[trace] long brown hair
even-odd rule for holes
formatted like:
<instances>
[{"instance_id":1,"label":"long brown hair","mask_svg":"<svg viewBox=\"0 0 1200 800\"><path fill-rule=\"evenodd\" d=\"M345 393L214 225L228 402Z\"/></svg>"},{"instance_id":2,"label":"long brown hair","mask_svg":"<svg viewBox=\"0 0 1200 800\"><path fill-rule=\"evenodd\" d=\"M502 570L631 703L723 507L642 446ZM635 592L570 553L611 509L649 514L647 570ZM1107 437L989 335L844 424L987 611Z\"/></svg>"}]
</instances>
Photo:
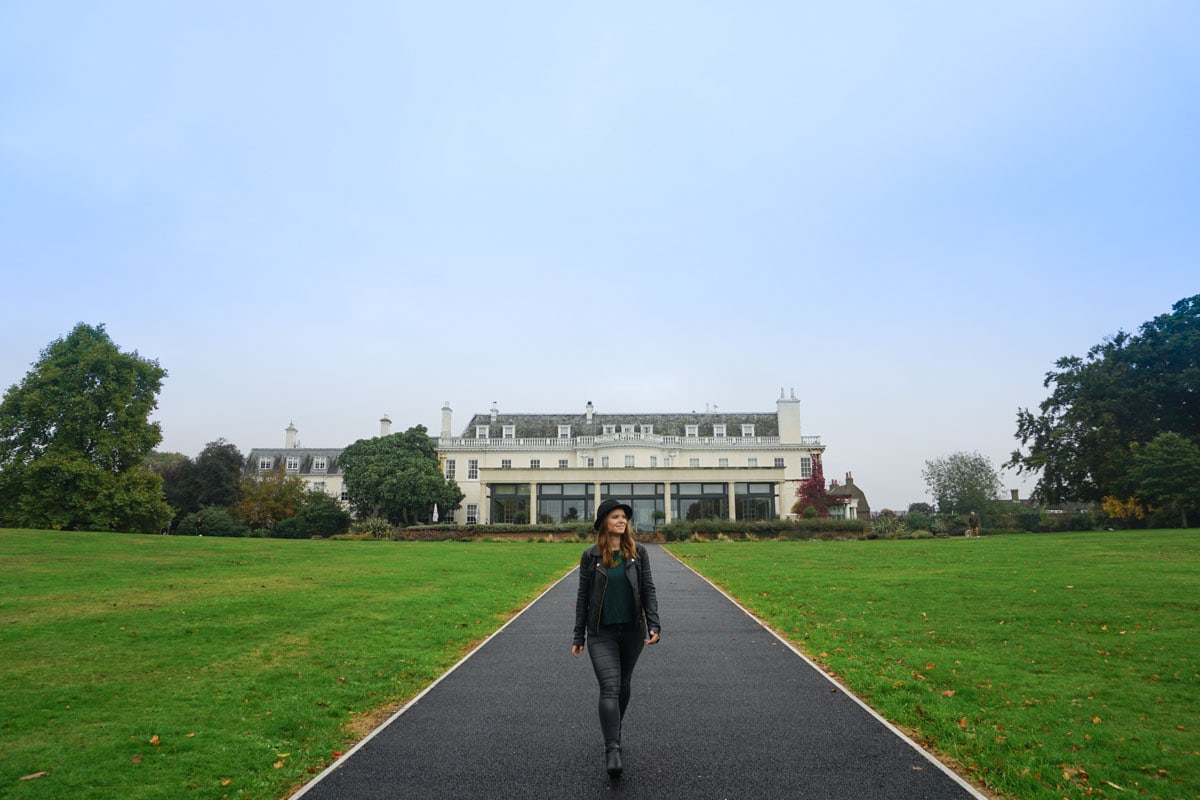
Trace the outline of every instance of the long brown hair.
<instances>
[{"instance_id":1,"label":"long brown hair","mask_svg":"<svg viewBox=\"0 0 1200 800\"><path fill-rule=\"evenodd\" d=\"M608 545L608 521L607 516L602 522L596 536L596 544L601 553L603 565L607 568L616 567L616 562ZM627 563L635 558L636 548L633 520L628 518L626 527L620 538L620 550L623 561Z\"/></svg>"}]
</instances>

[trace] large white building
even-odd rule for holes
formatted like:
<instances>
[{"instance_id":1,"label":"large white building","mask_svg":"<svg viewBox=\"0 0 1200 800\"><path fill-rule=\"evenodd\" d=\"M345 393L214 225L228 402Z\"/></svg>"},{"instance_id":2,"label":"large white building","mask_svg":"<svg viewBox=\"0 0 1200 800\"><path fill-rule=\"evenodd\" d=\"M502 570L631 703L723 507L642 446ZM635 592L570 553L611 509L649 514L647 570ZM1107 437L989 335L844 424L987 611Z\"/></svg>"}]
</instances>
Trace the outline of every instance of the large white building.
<instances>
[{"instance_id":1,"label":"large white building","mask_svg":"<svg viewBox=\"0 0 1200 800\"><path fill-rule=\"evenodd\" d=\"M819 437L802 435L799 399L781 394L774 413L598 413L589 402L581 414L501 413L494 405L488 414L475 414L457 436L453 435L452 413L448 402L442 410L442 426L436 445L444 474L456 481L466 496L453 520L467 524L590 521L598 504L611 496L632 504L635 525L644 531L676 519L714 518L759 520L785 517L790 512L799 483L812 475L813 458L825 451Z\"/></svg>"},{"instance_id":2,"label":"large white building","mask_svg":"<svg viewBox=\"0 0 1200 800\"><path fill-rule=\"evenodd\" d=\"M598 505L611 496L633 506L635 526L644 530L678 519L768 520L789 515L800 483L813 475L813 462L825 449L818 436L802 435L799 398L781 392L774 412L598 413L590 402L580 414L501 413L494 404L489 413L474 415L456 436L449 402L442 408L441 433L435 440L443 475L455 480L465 495L459 510L439 509L440 521L466 524L590 522ZM284 449L254 448L247 460L248 471L261 473L280 466L314 487L345 500L339 449L299 448L294 425L288 425ZM839 515L855 516L854 505L838 508ZM385 415L379 434L389 435L391 423Z\"/></svg>"}]
</instances>

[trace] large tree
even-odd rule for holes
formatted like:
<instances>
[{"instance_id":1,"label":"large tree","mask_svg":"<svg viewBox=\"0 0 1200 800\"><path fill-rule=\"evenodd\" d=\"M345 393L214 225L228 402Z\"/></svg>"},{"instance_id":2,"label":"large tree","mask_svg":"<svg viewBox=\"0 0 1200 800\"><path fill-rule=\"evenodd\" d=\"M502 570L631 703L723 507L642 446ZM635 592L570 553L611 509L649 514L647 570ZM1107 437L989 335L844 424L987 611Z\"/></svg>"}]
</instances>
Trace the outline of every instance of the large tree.
<instances>
[{"instance_id":1,"label":"large tree","mask_svg":"<svg viewBox=\"0 0 1200 800\"><path fill-rule=\"evenodd\" d=\"M21 383L9 388L0 404L0 525L86 530L157 532L172 516L164 500L160 477L145 466L146 457L161 439L159 424L148 421L167 372L154 361L120 351L101 325L78 324L67 337L52 341Z\"/></svg>"},{"instance_id":2,"label":"large tree","mask_svg":"<svg viewBox=\"0 0 1200 800\"><path fill-rule=\"evenodd\" d=\"M221 438L208 443L195 460L184 457L172 458L165 454L157 454L151 461L152 467L162 475L167 502L177 511L177 519L206 507L215 506L230 508L240 500L244 458L236 446Z\"/></svg>"},{"instance_id":3,"label":"large tree","mask_svg":"<svg viewBox=\"0 0 1200 800\"><path fill-rule=\"evenodd\" d=\"M988 458L976 452L959 452L927 461L922 475L940 513L963 513L982 510L990 505L1000 495L1001 485L998 473Z\"/></svg>"},{"instance_id":4,"label":"large tree","mask_svg":"<svg viewBox=\"0 0 1200 800\"><path fill-rule=\"evenodd\" d=\"M243 478L240 487L240 499L232 510L232 517L252 529L272 532L280 521L293 517L302 509L307 489L304 481L296 475L287 474L281 465L269 472L259 475L248 475Z\"/></svg>"},{"instance_id":5,"label":"large tree","mask_svg":"<svg viewBox=\"0 0 1200 800\"><path fill-rule=\"evenodd\" d=\"M350 503L360 517L371 516L386 517L392 524L405 525L429 521L435 504L444 513L458 508L464 496L455 481L446 479L441 472L435 448L424 426L417 425L402 433L356 441L341 453L340 462Z\"/></svg>"},{"instance_id":6,"label":"large tree","mask_svg":"<svg viewBox=\"0 0 1200 800\"><path fill-rule=\"evenodd\" d=\"M1133 447L1130 477L1136 487L1135 494L1144 505L1162 509L1172 509L1179 513L1181 526L1188 527L1187 511L1200 507L1200 446L1175 432L1163 432L1145 445Z\"/></svg>"},{"instance_id":7,"label":"large tree","mask_svg":"<svg viewBox=\"0 0 1200 800\"><path fill-rule=\"evenodd\" d=\"M1016 436L1022 448L1013 452L1007 466L1039 475L1033 495L1046 502L1069 500L1099 501L1105 496L1129 497L1136 491L1129 470L1133 443L1148 443L1160 432L1172 431L1194 442L1200 442L1200 294L1175 303L1172 311L1141 325L1138 334L1122 332L1091 348L1084 359L1074 356L1060 358L1043 382L1052 392L1035 413L1026 408L1018 411Z\"/></svg>"}]
</instances>

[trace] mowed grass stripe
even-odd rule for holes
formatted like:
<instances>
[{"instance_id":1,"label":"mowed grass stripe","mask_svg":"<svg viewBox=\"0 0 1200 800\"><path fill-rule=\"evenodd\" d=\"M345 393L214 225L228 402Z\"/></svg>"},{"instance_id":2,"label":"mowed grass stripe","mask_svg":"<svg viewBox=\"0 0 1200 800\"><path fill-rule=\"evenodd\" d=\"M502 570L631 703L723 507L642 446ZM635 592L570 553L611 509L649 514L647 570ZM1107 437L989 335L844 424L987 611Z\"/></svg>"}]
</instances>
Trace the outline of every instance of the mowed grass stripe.
<instances>
[{"instance_id":1,"label":"mowed grass stripe","mask_svg":"<svg viewBox=\"0 0 1200 800\"><path fill-rule=\"evenodd\" d=\"M959 766L965 775L1003 795L1023 800L1098 797L1200 798L1200 547L1200 532L1193 530L1014 536L974 539L820 542L700 543L672 545L670 549L729 593L836 676L885 717Z\"/></svg>"},{"instance_id":2,"label":"mowed grass stripe","mask_svg":"<svg viewBox=\"0 0 1200 800\"><path fill-rule=\"evenodd\" d=\"M411 543L259 540L0 530L0 683L0 798L174 798L278 798L323 767L370 728L370 722L416 694L577 562L579 544L505 543ZM44 778L19 780L42 771Z\"/></svg>"}]
</instances>

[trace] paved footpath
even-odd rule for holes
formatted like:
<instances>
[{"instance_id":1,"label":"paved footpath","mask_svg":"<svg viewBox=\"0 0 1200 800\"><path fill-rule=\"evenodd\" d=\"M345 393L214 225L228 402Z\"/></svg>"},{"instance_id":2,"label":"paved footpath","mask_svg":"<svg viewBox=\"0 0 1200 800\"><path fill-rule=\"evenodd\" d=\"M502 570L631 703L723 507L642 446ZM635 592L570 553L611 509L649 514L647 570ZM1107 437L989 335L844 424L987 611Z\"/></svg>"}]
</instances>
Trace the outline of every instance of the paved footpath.
<instances>
[{"instance_id":1,"label":"paved footpath","mask_svg":"<svg viewBox=\"0 0 1200 800\"><path fill-rule=\"evenodd\" d=\"M983 798L867 710L716 589L653 544L650 551L664 629L661 643L644 650L634 677L632 702L625 718L623 742L624 777L611 786L605 771L597 711L597 687L588 656L570 656L577 572L570 573L427 692L335 765L293 796L305 800L337 800L487 798L614 798L669 800L808 798L815 800L962 800Z\"/></svg>"}]
</instances>

